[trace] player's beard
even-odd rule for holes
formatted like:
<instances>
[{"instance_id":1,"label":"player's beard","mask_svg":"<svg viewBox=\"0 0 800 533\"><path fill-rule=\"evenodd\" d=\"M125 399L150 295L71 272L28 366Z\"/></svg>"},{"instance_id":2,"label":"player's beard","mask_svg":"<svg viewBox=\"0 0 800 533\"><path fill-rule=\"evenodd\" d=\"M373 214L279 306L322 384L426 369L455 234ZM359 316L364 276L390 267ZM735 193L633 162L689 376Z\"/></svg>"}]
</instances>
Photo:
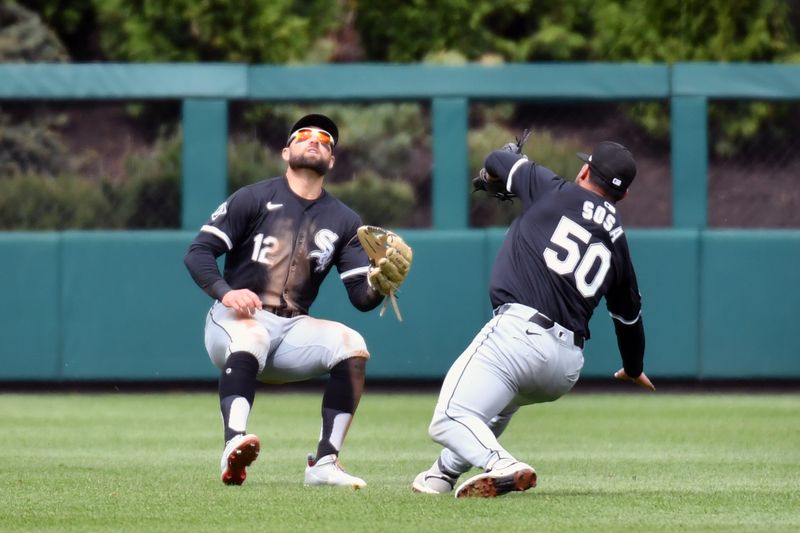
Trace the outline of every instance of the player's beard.
<instances>
[{"instance_id":1,"label":"player's beard","mask_svg":"<svg viewBox=\"0 0 800 533\"><path fill-rule=\"evenodd\" d=\"M321 176L325 175L328 169L329 161L322 158L315 158L306 156L303 152L302 154L294 155L290 156L288 163L290 168L294 170L305 169L312 170Z\"/></svg>"}]
</instances>

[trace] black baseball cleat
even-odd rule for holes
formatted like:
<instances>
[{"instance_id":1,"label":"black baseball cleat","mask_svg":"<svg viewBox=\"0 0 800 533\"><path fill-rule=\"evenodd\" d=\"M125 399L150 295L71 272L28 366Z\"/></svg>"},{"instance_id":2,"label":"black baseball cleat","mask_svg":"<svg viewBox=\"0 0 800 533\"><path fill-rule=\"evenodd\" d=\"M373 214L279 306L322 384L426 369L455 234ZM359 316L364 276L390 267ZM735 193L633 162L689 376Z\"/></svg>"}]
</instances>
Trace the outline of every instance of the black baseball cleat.
<instances>
[{"instance_id":1,"label":"black baseball cleat","mask_svg":"<svg viewBox=\"0 0 800 533\"><path fill-rule=\"evenodd\" d=\"M489 498L500 496L515 491L523 491L536 487L537 477L536 472L530 465L520 462L512 462L511 464L474 476L466 481L457 488L455 494L456 498L480 497Z\"/></svg>"}]
</instances>

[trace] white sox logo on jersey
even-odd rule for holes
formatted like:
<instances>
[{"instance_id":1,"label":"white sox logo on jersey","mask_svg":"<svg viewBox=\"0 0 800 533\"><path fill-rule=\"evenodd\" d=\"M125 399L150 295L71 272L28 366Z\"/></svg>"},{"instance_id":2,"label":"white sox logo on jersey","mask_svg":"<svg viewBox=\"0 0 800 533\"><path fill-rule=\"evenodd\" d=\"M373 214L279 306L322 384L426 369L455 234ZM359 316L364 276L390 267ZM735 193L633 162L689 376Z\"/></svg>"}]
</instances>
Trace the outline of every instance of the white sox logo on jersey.
<instances>
[{"instance_id":1,"label":"white sox logo on jersey","mask_svg":"<svg viewBox=\"0 0 800 533\"><path fill-rule=\"evenodd\" d=\"M314 237L314 242L319 249L309 253L310 258L316 259L317 263L316 272L323 272L331 260L335 250L334 243L340 238L337 234L328 229L322 229L317 232Z\"/></svg>"},{"instance_id":2,"label":"white sox logo on jersey","mask_svg":"<svg viewBox=\"0 0 800 533\"><path fill-rule=\"evenodd\" d=\"M227 212L227 202L224 202L212 213L211 218L211 222L215 221L221 216L225 215Z\"/></svg>"}]
</instances>

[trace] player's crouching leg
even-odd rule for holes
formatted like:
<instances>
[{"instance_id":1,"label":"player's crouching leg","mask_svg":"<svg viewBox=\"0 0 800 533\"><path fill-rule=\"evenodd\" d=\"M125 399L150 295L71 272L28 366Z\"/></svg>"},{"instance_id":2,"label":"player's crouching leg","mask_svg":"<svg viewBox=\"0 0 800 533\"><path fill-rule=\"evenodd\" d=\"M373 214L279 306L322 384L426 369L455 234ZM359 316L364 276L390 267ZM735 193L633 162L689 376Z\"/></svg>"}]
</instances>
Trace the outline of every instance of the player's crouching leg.
<instances>
[{"instance_id":1,"label":"player's crouching leg","mask_svg":"<svg viewBox=\"0 0 800 533\"><path fill-rule=\"evenodd\" d=\"M362 479L346 472L339 461L339 454L363 392L366 363L369 356L362 336L351 329L341 326L346 332L345 343L349 351L340 355L341 359L333 365L322 401L322 427L316 455L308 454L304 480L306 486L318 486L322 485L351 487L356 490L366 486L366 482ZM339 346L339 351L345 347Z\"/></svg>"},{"instance_id":2,"label":"player's crouching leg","mask_svg":"<svg viewBox=\"0 0 800 533\"><path fill-rule=\"evenodd\" d=\"M363 391L366 357L355 356L341 361L332 370L322 402L322 428L316 458L308 454L304 480L305 486L319 486L323 485L348 487L359 489L367 485L361 478L348 474L339 461L339 453Z\"/></svg>"}]
</instances>

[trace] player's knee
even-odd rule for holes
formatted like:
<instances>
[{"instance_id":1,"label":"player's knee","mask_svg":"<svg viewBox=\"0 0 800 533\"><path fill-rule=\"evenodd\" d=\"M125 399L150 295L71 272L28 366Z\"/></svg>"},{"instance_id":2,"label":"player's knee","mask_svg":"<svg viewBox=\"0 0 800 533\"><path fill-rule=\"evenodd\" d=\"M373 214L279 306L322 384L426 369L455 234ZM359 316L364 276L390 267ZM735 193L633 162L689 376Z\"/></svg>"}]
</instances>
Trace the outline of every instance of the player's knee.
<instances>
[{"instance_id":1,"label":"player's knee","mask_svg":"<svg viewBox=\"0 0 800 533\"><path fill-rule=\"evenodd\" d=\"M360 333L348 327L338 323L336 328L328 333L334 335L326 341L328 345L334 347L332 361L334 365L346 360L357 358L363 360L360 364L365 365L369 355L364 338Z\"/></svg>"},{"instance_id":2,"label":"player's knee","mask_svg":"<svg viewBox=\"0 0 800 533\"><path fill-rule=\"evenodd\" d=\"M343 328L342 337L343 341L342 343L344 352L350 354L357 354L361 357L368 356L365 338L358 332L346 326L342 326Z\"/></svg>"},{"instance_id":3,"label":"player's knee","mask_svg":"<svg viewBox=\"0 0 800 533\"><path fill-rule=\"evenodd\" d=\"M247 328L245 331L239 332L232 339L229 348L229 353L240 352L246 352L251 354L258 360L259 366L259 370L263 370L266 363L266 358L268 351L270 339L266 329L260 326Z\"/></svg>"}]
</instances>

